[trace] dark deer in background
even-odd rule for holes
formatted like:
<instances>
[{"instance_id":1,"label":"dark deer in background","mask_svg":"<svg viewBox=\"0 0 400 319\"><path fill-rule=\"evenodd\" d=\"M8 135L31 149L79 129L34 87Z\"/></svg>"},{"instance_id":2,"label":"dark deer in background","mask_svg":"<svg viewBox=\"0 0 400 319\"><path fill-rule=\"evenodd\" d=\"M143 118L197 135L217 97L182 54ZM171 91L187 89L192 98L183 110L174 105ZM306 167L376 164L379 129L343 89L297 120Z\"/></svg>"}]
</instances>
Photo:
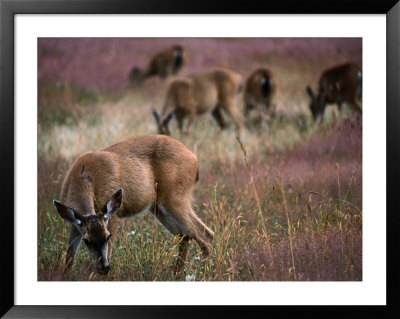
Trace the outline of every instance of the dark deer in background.
<instances>
[{"instance_id":1,"label":"dark deer in background","mask_svg":"<svg viewBox=\"0 0 400 319\"><path fill-rule=\"evenodd\" d=\"M261 113L262 126L266 128L267 122L267 116L273 117L275 114L275 107L272 103L276 93L276 81L271 71L268 68L262 67L255 70L248 78L246 82L244 94L244 115L246 118L249 116L249 112L254 109L259 109Z\"/></svg>"},{"instance_id":2,"label":"dark deer in background","mask_svg":"<svg viewBox=\"0 0 400 319\"><path fill-rule=\"evenodd\" d=\"M129 75L129 78L132 84L140 84L145 80L149 78L154 76L158 76L163 79L171 75L177 75L182 70L185 65L187 61L187 55L186 51L181 45L175 45L171 47L162 51L156 53L151 59L146 68L142 69L137 67L133 67Z\"/></svg>"},{"instance_id":3,"label":"dark deer in background","mask_svg":"<svg viewBox=\"0 0 400 319\"><path fill-rule=\"evenodd\" d=\"M95 264L98 273L106 275L109 271L109 265L113 243L117 234L119 219L133 216L145 211L152 212L170 232L179 237L179 254L175 269L176 277L180 274L186 258L190 239L196 240L205 256L210 254L212 247L213 233L196 215L191 207L191 192L198 178L198 161L196 156L179 141L163 135L150 135L131 138L96 151L84 153L72 164L63 182L61 193L61 203L55 200L53 202L60 216L71 224L70 236L66 259L66 268L70 269L82 239L83 239Z\"/></svg>"},{"instance_id":4,"label":"dark deer in background","mask_svg":"<svg viewBox=\"0 0 400 319\"><path fill-rule=\"evenodd\" d=\"M212 115L221 129L225 129L226 125L221 112L223 110L230 115L235 123L237 132L239 133L243 124L243 118L238 109L236 103L238 93L242 88L242 76L238 73L228 69L218 68L202 73L196 74L182 78L174 79L171 83L168 89L162 110L160 115L153 108L153 114L157 123L159 133L163 134L170 135L168 124L172 118L176 117L180 131L188 134L191 125L196 117L211 110ZM184 120L187 119L186 127L183 131Z\"/></svg>"},{"instance_id":5,"label":"dark deer in background","mask_svg":"<svg viewBox=\"0 0 400 319\"><path fill-rule=\"evenodd\" d=\"M310 108L315 121L318 117L322 118L327 104L337 104L341 112L344 104L348 104L353 110L360 114L362 113L361 101L362 89L362 71L360 66L354 63L346 63L331 68L324 71L321 76L319 82L318 95L314 94L311 88L307 86L306 90L311 99Z\"/></svg>"}]
</instances>

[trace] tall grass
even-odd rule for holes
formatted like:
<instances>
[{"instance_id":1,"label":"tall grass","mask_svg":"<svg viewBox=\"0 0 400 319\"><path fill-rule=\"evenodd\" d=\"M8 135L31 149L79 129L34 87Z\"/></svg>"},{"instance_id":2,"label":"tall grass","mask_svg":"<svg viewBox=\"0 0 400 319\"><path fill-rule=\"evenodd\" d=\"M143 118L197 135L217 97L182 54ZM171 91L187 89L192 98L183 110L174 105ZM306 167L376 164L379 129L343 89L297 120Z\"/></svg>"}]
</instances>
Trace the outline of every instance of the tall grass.
<instances>
[{"instance_id":1,"label":"tall grass","mask_svg":"<svg viewBox=\"0 0 400 319\"><path fill-rule=\"evenodd\" d=\"M214 162L212 171L201 173L199 184L194 194L195 201L194 206L196 213L215 231L214 251L208 268L204 269L198 260L201 251L193 241L185 270L185 275L194 275L196 280L362 280L361 258L362 220L360 167L341 159L342 166L331 164L321 157L321 171L328 170L327 175L321 175L318 185L315 179L308 179L307 172L293 180L285 174L286 169L291 170L290 156L297 157L298 148L287 154L288 163L282 165L279 160L263 163L262 159L254 155L251 161L256 164L255 168L237 161L221 169L218 161ZM177 243L175 238L158 223L150 214L124 221L114 249L110 274L104 278L93 273L85 246L81 247L72 274L68 275L63 274L61 268L67 245L68 228L55 211L51 204L51 199L58 196L60 176L48 179L57 181L50 188L43 183L39 185L39 280L173 280L172 271L177 255ZM59 172L67 166L64 162L41 163L50 170ZM342 169L351 171L351 175L339 179ZM48 171L39 168L40 180L47 176ZM266 173L253 175L257 170ZM332 130L331 134L335 135L337 130ZM275 171L275 175L267 173ZM333 168L333 174L328 173ZM304 148L310 147L305 143Z\"/></svg>"}]
</instances>

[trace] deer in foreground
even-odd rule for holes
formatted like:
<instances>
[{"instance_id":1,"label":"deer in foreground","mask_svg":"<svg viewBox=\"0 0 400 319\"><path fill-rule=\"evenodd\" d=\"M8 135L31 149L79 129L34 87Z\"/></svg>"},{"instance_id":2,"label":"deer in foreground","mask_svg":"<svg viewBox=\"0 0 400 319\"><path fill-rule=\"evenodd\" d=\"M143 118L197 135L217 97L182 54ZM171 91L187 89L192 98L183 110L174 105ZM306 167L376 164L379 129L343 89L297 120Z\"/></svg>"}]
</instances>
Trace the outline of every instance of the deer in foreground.
<instances>
[{"instance_id":1,"label":"deer in foreground","mask_svg":"<svg viewBox=\"0 0 400 319\"><path fill-rule=\"evenodd\" d=\"M311 99L310 108L315 121L318 117L322 118L327 104L337 104L340 112L341 112L345 103L349 105L352 109L360 114L362 113L361 101L362 85L362 71L360 66L354 63L346 63L331 68L324 71L320 77L319 84L318 95L315 95L309 86L306 87L306 90Z\"/></svg>"},{"instance_id":2,"label":"deer in foreground","mask_svg":"<svg viewBox=\"0 0 400 319\"><path fill-rule=\"evenodd\" d=\"M238 73L229 69L217 68L209 71L173 80L168 88L161 115L153 108L153 114L157 124L159 133L162 134L171 135L168 126L171 119L175 117L177 121L179 130L188 135L190 127L197 116L210 111L220 128L224 129L226 125L221 112L223 110L229 114L235 123L237 131L239 135L243 123L243 119L236 105L237 93L242 89L242 76ZM183 131L184 119L187 119L186 126Z\"/></svg>"},{"instance_id":3,"label":"deer in foreground","mask_svg":"<svg viewBox=\"0 0 400 319\"><path fill-rule=\"evenodd\" d=\"M137 67L133 67L129 75L130 82L135 84L140 84L145 80L149 78L154 76L158 76L163 79L171 75L177 75L183 68L186 63L187 59L187 55L186 51L181 45L175 45L171 47L162 51L156 53L151 59L146 68L142 69Z\"/></svg>"},{"instance_id":4,"label":"deer in foreground","mask_svg":"<svg viewBox=\"0 0 400 319\"><path fill-rule=\"evenodd\" d=\"M67 173L62 185L61 202L53 201L58 212L63 219L71 224L69 243L66 258L66 270L70 269L82 239L87 246L98 273L104 275L108 273L113 244L117 234L119 219L134 216L142 212L149 211L173 234L179 237L179 254L174 273L178 278L184 265L189 246L189 239L197 240L204 258L211 252L214 233L197 217L191 207L191 192L198 178L198 161L196 156L180 142L170 137L162 135L150 135L131 138L96 151L86 152L75 161Z\"/></svg>"},{"instance_id":5,"label":"deer in foreground","mask_svg":"<svg viewBox=\"0 0 400 319\"><path fill-rule=\"evenodd\" d=\"M274 116L275 111L275 107L272 103L276 93L276 81L273 74L269 69L264 67L260 67L253 72L248 78L246 82L244 93L244 115L246 119L249 116L249 112L254 109L260 109L261 113L262 126L266 128L267 122L267 115Z\"/></svg>"}]
</instances>

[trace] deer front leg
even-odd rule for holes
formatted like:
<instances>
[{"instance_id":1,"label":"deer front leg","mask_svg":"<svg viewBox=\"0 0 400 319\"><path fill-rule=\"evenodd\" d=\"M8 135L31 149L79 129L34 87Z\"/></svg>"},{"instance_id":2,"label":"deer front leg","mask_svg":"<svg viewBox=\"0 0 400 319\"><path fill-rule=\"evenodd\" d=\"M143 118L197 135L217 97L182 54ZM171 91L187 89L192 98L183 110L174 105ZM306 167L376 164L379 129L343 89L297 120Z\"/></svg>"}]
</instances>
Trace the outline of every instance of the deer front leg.
<instances>
[{"instance_id":1,"label":"deer front leg","mask_svg":"<svg viewBox=\"0 0 400 319\"><path fill-rule=\"evenodd\" d=\"M113 217L115 218L111 218L109 222L108 228L111 235L109 242L108 240L107 255L107 259L109 263L110 263L112 255L112 251L118 230L120 226L119 221L117 217Z\"/></svg>"},{"instance_id":2,"label":"deer front leg","mask_svg":"<svg viewBox=\"0 0 400 319\"><path fill-rule=\"evenodd\" d=\"M184 134L187 135L189 134L189 130L191 126L192 125L196 114L193 112L188 115L188 119L186 124L186 128L185 129Z\"/></svg>"},{"instance_id":3,"label":"deer front leg","mask_svg":"<svg viewBox=\"0 0 400 319\"><path fill-rule=\"evenodd\" d=\"M251 103L247 102L246 103L244 109L243 114L245 118L248 118L249 114L252 109L254 109L254 107Z\"/></svg>"},{"instance_id":4,"label":"deer front leg","mask_svg":"<svg viewBox=\"0 0 400 319\"><path fill-rule=\"evenodd\" d=\"M75 227L75 226L71 225L70 236L69 241L69 245L67 249L67 251L65 263L65 270L68 271L71 269L74 259L75 256L79 248L82 239L82 235L80 233Z\"/></svg>"},{"instance_id":5,"label":"deer front leg","mask_svg":"<svg viewBox=\"0 0 400 319\"><path fill-rule=\"evenodd\" d=\"M266 131L268 131L267 114L268 109L269 105L267 104L265 105L261 105L261 127Z\"/></svg>"},{"instance_id":6,"label":"deer front leg","mask_svg":"<svg viewBox=\"0 0 400 319\"><path fill-rule=\"evenodd\" d=\"M277 106L276 104L271 102L270 100L268 103L268 106L270 118L272 120L276 119L277 115Z\"/></svg>"}]
</instances>

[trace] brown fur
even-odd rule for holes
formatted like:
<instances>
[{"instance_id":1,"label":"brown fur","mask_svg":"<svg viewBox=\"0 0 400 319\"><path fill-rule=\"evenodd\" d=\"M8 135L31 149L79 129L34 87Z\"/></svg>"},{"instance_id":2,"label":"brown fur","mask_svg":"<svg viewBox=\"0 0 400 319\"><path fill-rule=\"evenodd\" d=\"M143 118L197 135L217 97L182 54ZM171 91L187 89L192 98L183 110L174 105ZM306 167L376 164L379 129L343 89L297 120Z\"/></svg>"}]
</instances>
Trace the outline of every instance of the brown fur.
<instances>
[{"instance_id":1,"label":"brown fur","mask_svg":"<svg viewBox=\"0 0 400 319\"><path fill-rule=\"evenodd\" d=\"M352 109L361 114L362 113L361 100L361 87L362 71L360 65L353 63L345 63L326 70L322 73L319 82L318 94L316 97L310 87L307 87L307 92L311 99L310 109L314 118L323 117L326 105L336 103L341 111L344 103L347 103Z\"/></svg>"},{"instance_id":2,"label":"brown fur","mask_svg":"<svg viewBox=\"0 0 400 319\"><path fill-rule=\"evenodd\" d=\"M242 85L242 78L240 74L228 69L219 68L209 71L196 74L182 78L175 79L169 86L162 111L160 116L153 109L159 129L159 133L170 135L168 125L173 113L178 122L178 127L182 133L183 127L183 121L187 118L186 127L183 133L187 133L196 116L212 110L212 115L221 129L225 128L225 123L221 111L222 109L229 114L235 122L238 133L243 125L243 119L237 108L235 99Z\"/></svg>"},{"instance_id":3,"label":"brown fur","mask_svg":"<svg viewBox=\"0 0 400 319\"><path fill-rule=\"evenodd\" d=\"M244 96L244 116L248 117L249 112L253 109L257 108L260 109L262 118L262 125L265 126L266 124L266 119L267 115L274 116L275 111L275 107L272 103L274 98L276 94L276 90L277 86L275 78L271 70L264 67L260 67L253 72L248 78L246 82Z\"/></svg>"},{"instance_id":4,"label":"brown fur","mask_svg":"<svg viewBox=\"0 0 400 319\"><path fill-rule=\"evenodd\" d=\"M118 219L133 216L150 206L150 210L161 222L165 222L165 209L171 215L175 229L174 234L182 238L176 270L177 275L181 270L185 259L189 239L193 238L198 242L205 255L209 254L212 246L213 232L196 216L191 207L191 194L198 175L198 161L196 156L180 142L170 137L162 135L151 135L131 138L96 151L84 153L73 163L66 176L62 185L61 198L64 205L73 209L76 217L83 221L84 230L80 230L81 225L72 225L71 234L74 230L80 232L83 237L93 243L97 238L99 242L110 234L114 234L108 244L108 259L111 254L111 250L118 226ZM107 208L106 204L112 194L121 187L123 190L122 203L116 215L110 218L107 226L102 217ZM70 240L70 247L67 253L67 268L71 267L75 253Z\"/></svg>"},{"instance_id":5,"label":"brown fur","mask_svg":"<svg viewBox=\"0 0 400 319\"><path fill-rule=\"evenodd\" d=\"M164 79L169 76L178 74L182 71L185 66L187 62L187 52L182 46L178 45L174 45L174 46L158 52L152 57L147 67L142 70L136 67L132 68L131 72L129 77L132 83L141 83L150 77L157 76Z\"/></svg>"}]
</instances>

